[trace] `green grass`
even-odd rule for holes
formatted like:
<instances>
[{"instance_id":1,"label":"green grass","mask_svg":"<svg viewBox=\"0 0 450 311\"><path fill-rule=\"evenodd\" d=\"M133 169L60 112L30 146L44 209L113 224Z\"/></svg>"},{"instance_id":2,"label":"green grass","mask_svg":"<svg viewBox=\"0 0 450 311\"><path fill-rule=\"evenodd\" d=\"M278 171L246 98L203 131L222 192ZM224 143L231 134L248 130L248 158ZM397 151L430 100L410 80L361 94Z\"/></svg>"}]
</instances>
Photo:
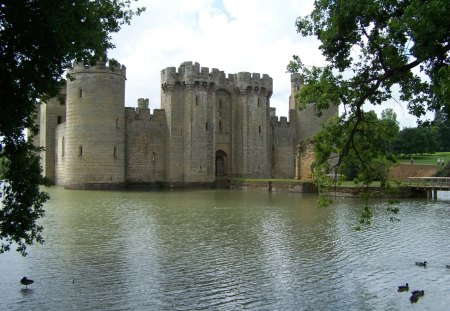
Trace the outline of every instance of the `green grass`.
<instances>
[{"instance_id":1,"label":"green grass","mask_svg":"<svg viewBox=\"0 0 450 311\"><path fill-rule=\"evenodd\" d=\"M414 164L433 165L437 165L437 161L440 157L440 159L444 159L446 165L450 160L450 152L435 152L437 153L429 154L416 154L412 156L414 163ZM400 157L399 155L398 159L401 164L410 164L410 157Z\"/></svg>"}]
</instances>

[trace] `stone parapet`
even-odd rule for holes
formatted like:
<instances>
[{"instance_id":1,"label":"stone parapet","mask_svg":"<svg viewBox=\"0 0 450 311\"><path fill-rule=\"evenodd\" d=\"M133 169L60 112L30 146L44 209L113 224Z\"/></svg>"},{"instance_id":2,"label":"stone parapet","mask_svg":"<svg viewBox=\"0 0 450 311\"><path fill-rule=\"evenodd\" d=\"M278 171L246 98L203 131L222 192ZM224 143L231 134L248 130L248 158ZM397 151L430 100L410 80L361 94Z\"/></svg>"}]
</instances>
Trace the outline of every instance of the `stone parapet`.
<instances>
[{"instance_id":1,"label":"stone parapet","mask_svg":"<svg viewBox=\"0 0 450 311\"><path fill-rule=\"evenodd\" d=\"M161 83L163 87L172 86L178 83L188 85L201 84L214 85L218 88L223 87L228 88L232 87L242 90L252 89L257 90L265 90L269 97L273 91L273 79L267 74L260 75L259 73L240 72L237 74L230 74L226 78L224 71L220 71L215 68L210 69L207 67L200 67L199 63L185 62L179 66L178 70L174 67L168 67L161 71Z\"/></svg>"},{"instance_id":2,"label":"stone parapet","mask_svg":"<svg viewBox=\"0 0 450 311\"><path fill-rule=\"evenodd\" d=\"M73 62L72 68L68 68L67 71L68 74L83 73L108 73L126 76L126 67L115 61L111 61L107 64L104 60L100 60L96 62L96 64L91 66L87 65L83 62Z\"/></svg>"}]
</instances>

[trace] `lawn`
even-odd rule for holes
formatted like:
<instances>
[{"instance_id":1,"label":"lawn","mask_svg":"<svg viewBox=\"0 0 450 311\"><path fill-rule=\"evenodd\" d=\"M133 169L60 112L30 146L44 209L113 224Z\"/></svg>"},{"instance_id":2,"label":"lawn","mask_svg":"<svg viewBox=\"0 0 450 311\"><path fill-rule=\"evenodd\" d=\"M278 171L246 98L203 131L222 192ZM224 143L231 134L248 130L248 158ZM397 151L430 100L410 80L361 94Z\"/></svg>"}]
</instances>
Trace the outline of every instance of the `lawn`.
<instances>
[{"instance_id":1,"label":"lawn","mask_svg":"<svg viewBox=\"0 0 450 311\"><path fill-rule=\"evenodd\" d=\"M438 159L444 159L445 164L449 163L450 159L450 152L435 152L437 153L427 154L416 154L412 156L415 165L416 164L433 165L437 165ZM411 157L400 157L399 155L398 159L401 164L410 164L411 159L409 158Z\"/></svg>"}]
</instances>

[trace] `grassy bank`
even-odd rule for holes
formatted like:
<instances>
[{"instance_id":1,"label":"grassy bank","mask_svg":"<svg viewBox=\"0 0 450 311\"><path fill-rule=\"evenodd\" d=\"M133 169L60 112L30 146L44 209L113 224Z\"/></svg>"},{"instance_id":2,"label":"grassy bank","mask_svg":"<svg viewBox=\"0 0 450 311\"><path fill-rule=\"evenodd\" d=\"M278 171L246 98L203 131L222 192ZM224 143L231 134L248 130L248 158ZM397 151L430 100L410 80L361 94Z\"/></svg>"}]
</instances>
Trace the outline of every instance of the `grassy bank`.
<instances>
[{"instance_id":1,"label":"grassy bank","mask_svg":"<svg viewBox=\"0 0 450 311\"><path fill-rule=\"evenodd\" d=\"M444 159L445 164L449 163L450 161L450 152L435 152L437 153L427 154L416 154L412 156L414 164L433 165L437 165L438 159ZM412 158L408 157L404 156L405 157L398 157L400 163L403 164L410 164Z\"/></svg>"}]
</instances>

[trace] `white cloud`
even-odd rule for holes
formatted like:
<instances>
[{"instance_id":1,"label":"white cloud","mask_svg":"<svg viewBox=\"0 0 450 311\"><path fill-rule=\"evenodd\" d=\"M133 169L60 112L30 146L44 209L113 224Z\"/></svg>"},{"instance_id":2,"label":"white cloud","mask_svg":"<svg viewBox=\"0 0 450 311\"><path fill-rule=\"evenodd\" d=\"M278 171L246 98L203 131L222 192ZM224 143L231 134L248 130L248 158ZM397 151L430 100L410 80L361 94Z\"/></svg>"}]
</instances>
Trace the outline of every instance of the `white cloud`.
<instances>
[{"instance_id":1,"label":"white cloud","mask_svg":"<svg viewBox=\"0 0 450 311\"><path fill-rule=\"evenodd\" d=\"M306 65L324 65L324 60L318 48L319 44L314 38L301 38L295 28L295 21L298 16L304 16L310 13L313 7L313 0L302 1L294 0L265 1L259 0L140 0L137 5L148 8L142 15L133 19L130 26L124 26L122 30L112 38L117 48L109 52L109 56L124 64L127 68L126 106L135 106L139 97L149 98L151 109L160 108L160 71L167 67L177 67L184 61L199 62L201 66L222 70L227 74L245 71L271 75L274 81L274 91L271 101L271 106L276 107L278 116L287 116L290 91L290 76L286 72L286 66L294 54L298 54Z\"/></svg>"}]
</instances>

